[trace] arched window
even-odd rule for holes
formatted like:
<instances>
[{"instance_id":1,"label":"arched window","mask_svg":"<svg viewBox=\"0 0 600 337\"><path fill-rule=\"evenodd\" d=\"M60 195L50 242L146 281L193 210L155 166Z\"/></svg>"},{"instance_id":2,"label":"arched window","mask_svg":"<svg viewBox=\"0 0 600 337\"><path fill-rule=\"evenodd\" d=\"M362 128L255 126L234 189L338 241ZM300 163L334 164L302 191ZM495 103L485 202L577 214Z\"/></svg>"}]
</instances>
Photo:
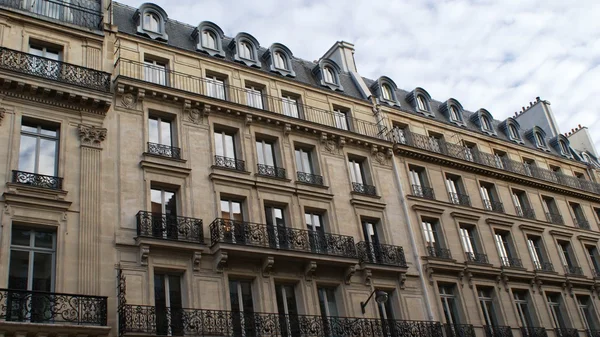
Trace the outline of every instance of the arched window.
<instances>
[{"instance_id":1,"label":"arched window","mask_svg":"<svg viewBox=\"0 0 600 337\"><path fill-rule=\"evenodd\" d=\"M482 115L480 118L481 120L481 125L483 130L491 131L492 129L491 123L487 117Z\"/></svg>"},{"instance_id":2,"label":"arched window","mask_svg":"<svg viewBox=\"0 0 600 337\"><path fill-rule=\"evenodd\" d=\"M155 13L147 12L144 14L143 25L143 29L146 30L158 33L160 33L160 19Z\"/></svg>"},{"instance_id":3,"label":"arched window","mask_svg":"<svg viewBox=\"0 0 600 337\"><path fill-rule=\"evenodd\" d=\"M383 99L391 101L392 99L393 101L393 96L392 91L389 85L384 83L383 85L382 83L382 95Z\"/></svg>"},{"instance_id":4,"label":"arched window","mask_svg":"<svg viewBox=\"0 0 600 337\"><path fill-rule=\"evenodd\" d=\"M422 95L418 95L417 98L417 105L419 110L426 111L428 110L427 107L424 97Z\"/></svg>"},{"instance_id":5,"label":"arched window","mask_svg":"<svg viewBox=\"0 0 600 337\"><path fill-rule=\"evenodd\" d=\"M535 132L534 135L535 141L537 146L540 147L546 147L545 142L542 136L539 132Z\"/></svg>"},{"instance_id":6,"label":"arched window","mask_svg":"<svg viewBox=\"0 0 600 337\"><path fill-rule=\"evenodd\" d=\"M589 163L591 163L591 159L588 153L584 152L582 154L582 158L584 162Z\"/></svg>"},{"instance_id":7,"label":"arched window","mask_svg":"<svg viewBox=\"0 0 600 337\"><path fill-rule=\"evenodd\" d=\"M453 105L451 105L450 108L450 114L451 120L455 121L459 121L461 120L459 112L457 108Z\"/></svg>"},{"instance_id":8,"label":"arched window","mask_svg":"<svg viewBox=\"0 0 600 337\"><path fill-rule=\"evenodd\" d=\"M569 154L569 150L565 143L566 142L560 141L559 140L559 145L561 150L563 154Z\"/></svg>"},{"instance_id":9,"label":"arched window","mask_svg":"<svg viewBox=\"0 0 600 337\"><path fill-rule=\"evenodd\" d=\"M323 78L326 83L330 83L335 84L335 77L332 69L328 67L324 67L323 70Z\"/></svg>"},{"instance_id":10,"label":"arched window","mask_svg":"<svg viewBox=\"0 0 600 337\"><path fill-rule=\"evenodd\" d=\"M284 57L281 52L278 52L278 51L274 53L274 63L275 67L281 69L286 69L287 71L287 65Z\"/></svg>"},{"instance_id":11,"label":"arched window","mask_svg":"<svg viewBox=\"0 0 600 337\"><path fill-rule=\"evenodd\" d=\"M240 48L239 53L240 57L243 58L250 60L253 60L252 49L248 43L246 42L241 42L239 48Z\"/></svg>"},{"instance_id":12,"label":"arched window","mask_svg":"<svg viewBox=\"0 0 600 337\"><path fill-rule=\"evenodd\" d=\"M512 139L518 139L520 138L516 127L512 124L509 124L508 129L509 127L509 134Z\"/></svg>"},{"instance_id":13,"label":"arched window","mask_svg":"<svg viewBox=\"0 0 600 337\"><path fill-rule=\"evenodd\" d=\"M210 31L206 30L202 32L202 45L203 47L212 49L216 50L217 48L216 38L214 34Z\"/></svg>"}]
</instances>

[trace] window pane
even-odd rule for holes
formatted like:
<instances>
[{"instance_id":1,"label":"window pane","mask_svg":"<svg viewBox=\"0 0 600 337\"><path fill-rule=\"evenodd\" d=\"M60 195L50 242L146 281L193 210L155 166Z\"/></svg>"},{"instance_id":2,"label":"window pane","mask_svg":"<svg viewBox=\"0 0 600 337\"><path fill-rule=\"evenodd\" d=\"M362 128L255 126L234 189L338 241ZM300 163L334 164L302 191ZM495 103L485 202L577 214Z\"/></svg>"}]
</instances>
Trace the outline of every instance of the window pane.
<instances>
[{"instance_id":1,"label":"window pane","mask_svg":"<svg viewBox=\"0 0 600 337\"><path fill-rule=\"evenodd\" d=\"M56 175L56 147L57 143L53 140L40 139L40 148L38 173L41 174L53 176Z\"/></svg>"},{"instance_id":2,"label":"window pane","mask_svg":"<svg viewBox=\"0 0 600 337\"><path fill-rule=\"evenodd\" d=\"M161 141L160 143L164 145L170 146L172 145L171 124L170 122L161 121Z\"/></svg>"},{"instance_id":3,"label":"window pane","mask_svg":"<svg viewBox=\"0 0 600 337\"><path fill-rule=\"evenodd\" d=\"M275 166L274 164L273 149L273 145L268 143L265 143L264 146L265 164L271 166Z\"/></svg>"},{"instance_id":4,"label":"window pane","mask_svg":"<svg viewBox=\"0 0 600 337\"><path fill-rule=\"evenodd\" d=\"M305 173L313 173L312 170L312 166L310 160L310 154L307 152L303 152L302 155L303 168Z\"/></svg>"},{"instance_id":5,"label":"window pane","mask_svg":"<svg viewBox=\"0 0 600 337\"><path fill-rule=\"evenodd\" d=\"M9 280L8 287L12 289L18 289L25 290L28 288L27 279L28 281L29 261L29 252L23 251L11 250L9 276Z\"/></svg>"},{"instance_id":6,"label":"window pane","mask_svg":"<svg viewBox=\"0 0 600 337\"><path fill-rule=\"evenodd\" d=\"M215 144L215 151L216 155L220 156L224 156L223 137L224 136L220 133L216 133L214 134Z\"/></svg>"},{"instance_id":7,"label":"window pane","mask_svg":"<svg viewBox=\"0 0 600 337\"><path fill-rule=\"evenodd\" d=\"M35 247L53 249L54 247L54 238L53 240L54 235L52 233L35 231Z\"/></svg>"},{"instance_id":8,"label":"window pane","mask_svg":"<svg viewBox=\"0 0 600 337\"><path fill-rule=\"evenodd\" d=\"M36 142L36 138L31 136L21 135L21 139L19 159L19 170L29 172L35 172L35 160Z\"/></svg>"},{"instance_id":9,"label":"window pane","mask_svg":"<svg viewBox=\"0 0 600 337\"><path fill-rule=\"evenodd\" d=\"M162 194L161 190L152 189L151 192L151 211L154 213L161 213L163 212L162 201Z\"/></svg>"},{"instance_id":10,"label":"window pane","mask_svg":"<svg viewBox=\"0 0 600 337\"><path fill-rule=\"evenodd\" d=\"M256 144L257 155L259 164L264 165L265 163L263 147L263 143L259 141L257 141Z\"/></svg>"},{"instance_id":11,"label":"window pane","mask_svg":"<svg viewBox=\"0 0 600 337\"><path fill-rule=\"evenodd\" d=\"M228 219L230 218L230 212L229 201L225 200L221 200L220 202L220 206L223 218Z\"/></svg>"},{"instance_id":12,"label":"window pane","mask_svg":"<svg viewBox=\"0 0 600 337\"><path fill-rule=\"evenodd\" d=\"M30 246L30 242L31 232L30 230L15 228L13 226L12 230L11 245L28 246Z\"/></svg>"},{"instance_id":13,"label":"window pane","mask_svg":"<svg viewBox=\"0 0 600 337\"><path fill-rule=\"evenodd\" d=\"M53 263L52 254L35 252L34 255L33 282L32 286L32 290L37 291L52 291L52 277L53 269L52 267Z\"/></svg>"},{"instance_id":14,"label":"window pane","mask_svg":"<svg viewBox=\"0 0 600 337\"><path fill-rule=\"evenodd\" d=\"M41 129L40 131L42 135L51 136L51 137L55 137L57 136L57 132L56 128L41 127Z\"/></svg>"},{"instance_id":15,"label":"window pane","mask_svg":"<svg viewBox=\"0 0 600 337\"><path fill-rule=\"evenodd\" d=\"M158 128L158 122L156 119L150 118L149 121L149 142L155 143L159 143Z\"/></svg>"},{"instance_id":16,"label":"window pane","mask_svg":"<svg viewBox=\"0 0 600 337\"><path fill-rule=\"evenodd\" d=\"M226 149L225 156L226 156L230 158L236 158L234 147L234 141L233 136L229 135L226 135L224 136L225 140L225 151Z\"/></svg>"},{"instance_id":17,"label":"window pane","mask_svg":"<svg viewBox=\"0 0 600 337\"><path fill-rule=\"evenodd\" d=\"M175 193L166 191L164 192L165 206L165 214L175 216L177 215L176 201L176 197Z\"/></svg>"}]
</instances>

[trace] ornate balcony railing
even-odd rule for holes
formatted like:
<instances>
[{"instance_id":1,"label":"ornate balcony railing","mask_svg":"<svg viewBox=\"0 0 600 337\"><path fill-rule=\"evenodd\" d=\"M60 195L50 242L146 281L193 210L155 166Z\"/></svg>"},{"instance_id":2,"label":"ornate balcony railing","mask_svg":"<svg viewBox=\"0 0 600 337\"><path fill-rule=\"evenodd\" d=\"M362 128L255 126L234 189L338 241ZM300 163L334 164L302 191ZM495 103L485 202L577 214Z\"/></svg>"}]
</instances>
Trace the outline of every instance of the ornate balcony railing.
<instances>
[{"instance_id":1,"label":"ornate balcony railing","mask_svg":"<svg viewBox=\"0 0 600 337\"><path fill-rule=\"evenodd\" d=\"M362 241L356 244L357 251L360 262L363 262L376 264L398 266L406 268L407 264L404 252L403 247Z\"/></svg>"},{"instance_id":2,"label":"ornate balcony railing","mask_svg":"<svg viewBox=\"0 0 600 337\"><path fill-rule=\"evenodd\" d=\"M583 229L590 230L591 230L591 228L589 222L585 219L580 219L574 218L573 221L576 226Z\"/></svg>"},{"instance_id":3,"label":"ornate balcony railing","mask_svg":"<svg viewBox=\"0 0 600 337\"><path fill-rule=\"evenodd\" d=\"M536 219L535 212L532 208L524 206L515 206L516 212L518 216L529 219L534 220Z\"/></svg>"},{"instance_id":4,"label":"ornate balcony railing","mask_svg":"<svg viewBox=\"0 0 600 337\"><path fill-rule=\"evenodd\" d=\"M291 315L268 313L253 313L229 311L196 309L176 309L145 306L126 305L123 314L124 321L122 333L138 333L149 335L219 336L224 337L254 336L271 337L314 337L329 336L362 337L398 336L415 337L443 337L442 327L439 322L427 321L410 321L387 319L386 320L348 317L335 317L300 315Z\"/></svg>"},{"instance_id":5,"label":"ornate balcony railing","mask_svg":"<svg viewBox=\"0 0 600 337\"><path fill-rule=\"evenodd\" d=\"M555 331L556 337L579 337L579 333L577 329L573 328L555 328L554 331Z\"/></svg>"},{"instance_id":6,"label":"ornate balcony railing","mask_svg":"<svg viewBox=\"0 0 600 337\"><path fill-rule=\"evenodd\" d=\"M111 75L108 73L67 63L14 50L2 47L0 47L0 68L48 79L69 84L110 93L110 83Z\"/></svg>"},{"instance_id":7,"label":"ornate balcony railing","mask_svg":"<svg viewBox=\"0 0 600 337\"><path fill-rule=\"evenodd\" d=\"M463 160L477 163L486 166L522 175L531 177L593 193L600 194L600 184L549 170L506 158L496 156L492 154L484 153L475 149L468 149L462 146L449 143L441 139L432 140L429 136L413 133L407 130L403 130L401 138L397 136L398 131L394 129L390 131L388 139L395 143L409 146Z\"/></svg>"},{"instance_id":8,"label":"ornate balcony railing","mask_svg":"<svg viewBox=\"0 0 600 337\"><path fill-rule=\"evenodd\" d=\"M434 188L418 185L413 184L412 187L412 195L419 197L428 199L435 200Z\"/></svg>"},{"instance_id":9,"label":"ornate balcony railing","mask_svg":"<svg viewBox=\"0 0 600 337\"><path fill-rule=\"evenodd\" d=\"M239 87L217 83L212 80L187 74L160 68L161 80L157 81L155 77L144 78L147 73L158 73L157 69L143 63L119 57L115 65L117 78L120 76L153 83L175 89L247 106L253 108L262 110L338 129L342 129L369 137L387 140L387 135L380 130L380 126L375 123L344 115L343 122L338 113L314 107L272 96Z\"/></svg>"},{"instance_id":10,"label":"ornate balcony railing","mask_svg":"<svg viewBox=\"0 0 600 337\"><path fill-rule=\"evenodd\" d=\"M353 237L328 233L268 225L218 218L210 224L211 247L218 243L225 243L297 251L352 258L357 258L357 254Z\"/></svg>"},{"instance_id":11,"label":"ornate balcony railing","mask_svg":"<svg viewBox=\"0 0 600 337\"><path fill-rule=\"evenodd\" d=\"M451 260L452 258L451 252L449 249L438 247L431 246L427 246L427 248L428 256L431 257Z\"/></svg>"},{"instance_id":12,"label":"ornate balcony railing","mask_svg":"<svg viewBox=\"0 0 600 337\"><path fill-rule=\"evenodd\" d=\"M485 264L489 264L488 258L486 254L480 253L474 253L469 252L465 253L467 261L472 263Z\"/></svg>"},{"instance_id":13,"label":"ornate balcony railing","mask_svg":"<svg viewBox=\"0 0 600 337\"><path fill-rule=\"evenodd\" d=\"M314 174L303 172L298 171L297 174L297 180L300 182L313 185L318 185L322 186L324 185L324 181L322 176Z\"/></svg>"},{"instance_id":14,"label":"ornate balcony railing","mask_svg":"<svg viewBox=\"0 0 600 337\"><path fill-rule=\"evenodd\" d=\"M559 225L564 225L564 222L562 217L559 213L549 212L545 212L546 216L547 222Z\"/></svg>"},{"instance_id":15,"label":"ornate balcony railing","mask_svg":"<svg viewBox=\"0 0 600 337\"><path fill-rule=\"evenodd\" d=\"M241 171L245 171L245 163L243 160L215 155L215 166L234 170Z\"/></svg>"},{"instance_id":16,"label":"ornate balcony railing","mask_svg":"<svg viewBox=\"0 0 600 337\"><path fill-rule=\"evenodd\" d=\"M504 213L504 210L503 203L498 201L487 200L483 200L483 204L485 209L495 212L500 213Z\"/></svg>"},{"instance_id":17,"label":"ornate balcony railing","mask_svg":"<svg viewBox=\"0 0 600 337\"><path fill-rule=\"evenodd\" d=\"M523 267L521 259L512 257L502 257L501 260L502 266L505 267L521 268Z\"/></svg>"},{"instance_id":18,"label":"ornate balcony railing","mask_svg":"<svg viewBox=\"0 0 600 337\"><path fill-rule=\"evenodd\" d=\"M582 268L578 266L573 266L566 265L562 266L564 267L565 274L573 275L578 276L583 276L583 272Z\"/></svg>"},{"instance_id":19,"label":"ornate balcony railing","mask_svg":"<svg viewBox=\"0 0 600 337\"><path fill-rule=\"evenodd\" d=\"M510 326L493 326L485 325L484 328L486 337L512 337L512 330Z\"/></svg>"},{"instance_id":20,"label":"ornate balcony railing","mask_svg":"<svg viewBox=\"0 0 600 337\"><path fill-rule=\"evenodd\" d=\"M468 195L456 193L449 192L449 199L451 203L460 205L465 206L471 206L470 198Z\"/></svg>"},{"instance_id":21,"label":"ornate balcony railing","mask_svg":"<svg viewBox=\"0 0 600 337\"><path fill-rule=\"evenodd\" d=\"M78 1L79 5L74 4L68 1L50 0L30 2L19 0L0 0L0 6L7 7L20 10L27 11L40 16L83 27L96 30L100 29L103 21L103 16L100 8L100 4L95 1Z\"/></svg>"},{"instance_id":22,"label":"ornate balcony railing","mask_svg":"<svg viewBox=\"0 0 600 337\"><path fill-rule=\"evenodd\" d=\"M258 175L270 177L273 177L281 179L286 179L286 170L283 168L276 167L268 165L258 164L257 163L258 171Z\"/></svg>"},{"instance_id":23,"label":"ornate balcony railing","mask_svg":"<svg viewBox=\"0 0 600 337\"><path fill-rule=\"evenodd\" d=\"M594 278L599 279L600 279L600 270L594 268L592 271L594 276Z\"/></svg>"},{"instance_id":24,"label":"ornate balcony railing","mask_svg":"<svg viewBox=\"0 0 600 337\"><path fill-rule=\"evenodd\" d=\"M520 328L522 335L522 337L548 337L546 330L546 328L542 327L522 327Z\"/></svg>"},{"instance_id":25,"label":"ornate balcony railing","mask_svg":"<svg viewBox=\"0 0 600 337\"><path fill-rule=\"evenodd\" d=\"M32 291L8 289L0 289L0 320L19 322L54 324L90 325L107 326L107 297Z\"/></svg>"},{"instance_id":26,"label":"ornate balcony railing","mask_svg":"<svg viewBox=\"0 0 600 337\"><path fill-rule=\"evenodd\" d=\"M13 170L12 173L12 182L15 183L33 186L34 187L44 188L48 189L61 190L63 186L63 178L21 171Z\"/></svg>"},{"instance_id":27,"label":"ornate balcony railing","mask_svg":"<svg viewBox=\"0 0 600 337\"><path fill-rule=\"evenodd\" d=\"M149 237L162 239L200 243L204 243L203 224L203 220L193 218L178 216L173 216L160 213L154 213L143 211L139 211L136 216L137 222L137 235L141 237Z\"/></svg>"},{"instance_id":28,"label":"ornate balcony railing","mask_svg":"<svg viewBox=\"0 0 600 337\"><path fill-rule=\"evenodd\" d=\"M375 186L352 182L352 184L353 192L360 193L358 194L363 194L372 196L376 196L377 195Z\"/></svg>"},{"instance_id":29,"label":"ornate balcony railing","mask_svg":"<svg viewBox=\"0 0 600 337\"><path fill-rule=\"evenodd\" d=\"M444 329L446 333L445 337L476 337L475 331L473 325L469 324L444 324Z\"/></svg>"},{"instance_id":30,"label":"ornate balcony railing","mask_svg":"<svg viewBox=\"0 0 600 337\"><path fill-rule=\"evenodd\" d=\"M181 159L181 150L180 148L156 143L148 142L148 153L154 155L170 158L177 159Z\"/></svg>"},{"instance_id":31,"label":"ornate balcony railing","mask_svg":"<svg viewBox=\"0 0 600 337\"><path fill-rule=\"evenodd\" d=\"M550 262L534 262L534 266L535 270L547 272L554 272L554 268L552 263Z\"/></svg>"},{"instance_id":32,"label":"ornate balcony railing","mask_svg":"<svg viewBox=\"0 0 600 337\"><path fill-rule=\"evenodd\" d=\"M600 337L600 330L588 330L586 331L587 337Z\"/></svg>"}]
</instances>

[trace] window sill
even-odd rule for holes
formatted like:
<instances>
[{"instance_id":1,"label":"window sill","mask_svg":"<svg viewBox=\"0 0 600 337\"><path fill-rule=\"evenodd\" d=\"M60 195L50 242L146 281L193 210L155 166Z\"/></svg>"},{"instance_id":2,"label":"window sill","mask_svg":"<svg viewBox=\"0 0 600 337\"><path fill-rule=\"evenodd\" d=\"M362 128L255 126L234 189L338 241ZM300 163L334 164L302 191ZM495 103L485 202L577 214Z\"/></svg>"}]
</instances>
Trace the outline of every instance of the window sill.
<instances>
[{"instance_id":1,"label":"window sill","mask_svg":"<svg viewBox=\"0 0 600 337\"><path fill-rule=\"evenodd\" d=\"M353 191L350 191L351 195L360 196L368 197L370 198L377 199L381 199L381 196L380 196L376 194L370 194Z\"/></svg>"},{"instance_id":2,"label":"window sill","mask_svg":"<svg viewBox=\"0 0 600 337\"><path fill-rule=\"evenodd\" d=\"M295 182L297 185L308 186L323 189L329 189L329 186L325 185L315 184L308 183L300 181L295 181Z\"/></svg>"},{"instance_id":3,"label":"window sill","mask_svg":"<svg viewBox=\"0 0 600 337\"><path fill-rule=\"evenodd\" d=\"M188 161L184 159L180 159L167 156L163 156L155 154L154 154L147 152L145 152L143 153L144 157L148 157L157 158L163 159L176 162L185 163Z\"/></svg>"},{"instance_id":4,"label":"window sill","mask_svg":"<svg viewBox=\"0 0 600 337\"><path fill-rule=\"evenodd\" d=\"M276 176L268 175L264 175L256 173L255 176L256 177L266 178L280 181L285 182L291 182L291 179L278 177Z\"/></svg>"},{"instance_id":5,"label":"window sill","mask_svg":"<svg viewBox=\"0 0 600 337\"><path fill-rule=\"evenodd\" d=\"M230 172L234 172L242 174L249 175L251 174L251 172L243 170L239 170L222 166L212 165L211 168Z\"/></svg>"}]
</instances>

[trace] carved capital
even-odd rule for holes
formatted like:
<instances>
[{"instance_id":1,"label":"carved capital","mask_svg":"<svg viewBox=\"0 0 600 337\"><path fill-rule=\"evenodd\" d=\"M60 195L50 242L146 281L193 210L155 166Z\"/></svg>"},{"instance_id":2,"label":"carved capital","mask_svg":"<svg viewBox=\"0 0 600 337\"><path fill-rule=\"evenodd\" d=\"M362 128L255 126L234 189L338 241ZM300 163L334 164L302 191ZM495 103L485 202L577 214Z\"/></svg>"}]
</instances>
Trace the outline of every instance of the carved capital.
<instances>
[{"instance_id":1,"label":"carved capital","mask_svg":"<svg viewBox=\"0 0 600 337\"><path fill-rule=\"evenodd\" d=\"M271 275L274 263L274 257L268 256L263 261L262 267L262 271L263 277L270 277Z\"/></svg>"},{"instance_id":2,"label":"carved capital","mask_svg":"<svg viewBox=\"0 0 600 337\"><path fill-rule=\"evenodd\" d=\"M138 101L142 101L145 97L145 89L138 89L137 92L137 99Z\"/></svg>"},{"instance_id":3,"label":"carved capital","mask_svg":"<svg viewBox=\"0 0 600 337\"><path fill-rule=\"evenodd\" d=\"M149 257L150 247L147 245L141 245L140 248L140 262L141 266L147 266Z\"/></svg>"},{"instance_id":4,"label":"carved capital","mask_svg":"<svg viewBox=\"0 0 600 337\"><path fill-rule=\"evenodd\" d=\"M206 116L208 116L210 113L211 109L211 105L207 104L204 104L203 110L203 114Z\"/></svg>"},{"instance_id":5,"label":"carved capital","mask_svg":"<svg viewBox=\"0 0 600 337\"><path fill-rule=\"evenodd\" d=\"M344 277L345 281L345 282L348 286L351 282L351 279L355 273L356 269L356 267L354 264L346 269Z\"/></svg>"},{"instance_id":6,"label":"carved capital","mask_svg":"<svg viewBox=\"0 0 600 337\"><path fill-rule=\"evenodd\" d=\"M249 114L246 115L246 119L245 121L246 125L250 125L252 123L253 119L253 115Z\"/></svg>"},{"instance_id":7,"label":"carved capital","mask_svg":"<svg viewBox=\"0 0 600 337\"><path fill-rule=\"evenodd\" d=\"M314 278L316 273L317 263L314 261L310 261L306 266L304 271L306 280L308 281L312 281Z\"/></svg>"},{"instance_id":8,"label":"carved capital","mask_svg":"<svg viewBox=\"0 0 600 337\"><path fill-rule=\"evenodd\" d=\"M339 137L338 144L339 148L343 148L345 146L346 142L345 137Z\"/></svg>"},{"instance_id":9,"label":"carved capital","mask_svg":"<svg viewBox=\"0 0 600 337\"><path fill-rule=\"evenodd\" d=\"M107 132L107 128L98 128L98 127L80 124L78 130L80 139L82 145L94 146L95 147L100 147L102 142L106 139Z\"/></svg>"},{"instance_id":10,"label":"carved capital","mask_svg":"<svg viewBox=\"0 0 600 337\"><path fill-rule=\"evenodd\" d=\"M197 272L198 271L200 271L201 265L200 266L201 261L202 253L201 251L195 251L193 255L193 261L192 259L193 265L193 270Z\"/></svg>"}]
</instances>

